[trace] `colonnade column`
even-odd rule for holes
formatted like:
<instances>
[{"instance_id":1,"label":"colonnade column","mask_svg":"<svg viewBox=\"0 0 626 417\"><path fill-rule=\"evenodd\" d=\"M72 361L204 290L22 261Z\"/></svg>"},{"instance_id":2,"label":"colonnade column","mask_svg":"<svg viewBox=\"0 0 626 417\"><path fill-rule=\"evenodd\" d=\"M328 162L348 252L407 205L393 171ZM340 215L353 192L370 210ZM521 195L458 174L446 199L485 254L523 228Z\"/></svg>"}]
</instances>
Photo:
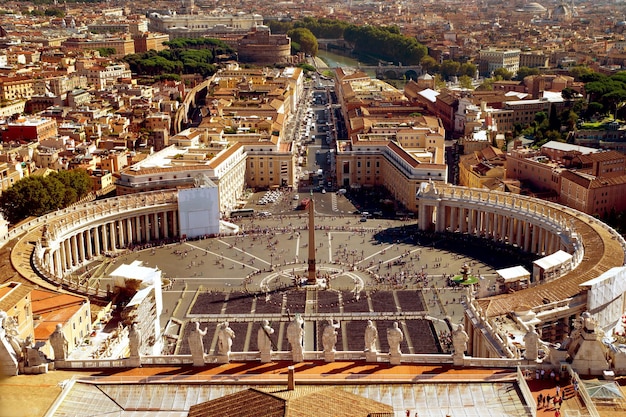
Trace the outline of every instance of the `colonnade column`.
<instances>
[{"instance_id":1,"label":"colonnade column","mask_svg":"<svg viewBox=\"0 0 626 417\"><path fill-rule=\"evenodd\" d=\"M87 237L86 241L87 255L88 258L91 259L93 258L92 237L92 229L87 229L86 231Z\"/></svg>"},{"instance_id":2,"label":"colonnade column","mask_svg":"<svg viewBox=\"0 0 626 417\"><path fill-rule=\"evenodd\" d=\"M150 226L149 215L147 214L143 216L144 221L145 237L145 241L148 242L151 240L151 233Z\"/></svg>"},{"instance_id":3,"label":"colonnade column","mask_svg":"<svg viewBox=\"0 0 626 417\"><path fill-rule=\"evenodd\" d=\"M534 226L532 235L530 251L535 254L538 253L537 247L538 237L538 236L540 232L540 227L536 226Z\"/></svg>"},{"instance_id":4,"label":"colonnade column","mask_svg":"<svg viewBox=\"0 0 626 417\"><path fill-rule=\"evenodd\" d=\"M71 249L69 239L67 239L63 241L63 252L64 258L63 260L64 270L69 270L71 267Z\"/></svg>"},{"instance_id":5,"label":"colonnade column","mask_svg":"<svg viewBox=\"0 0 626 417\"><path fill-rule=\"evenodd\" d=\"M101 242L100 230L100 226L96 226L94 236L93 234L94 242L94 251L96 255L96 256L101 254L101 246L100 242Z\"/></svg>"},{"instance_id":6,"label":"colonnade column","mask_svg":"<svg viewBox=\"0 0 626 417\"><path fill-rule=\"evenodd\" d=\"M139 243L143 241L143 237L141 231L142 231L140 222L140 218L139 216L135 216L133 219L133 220L135 224L135 228L136 242Z\"/></svg>"},{"instance_id":7,"label":"colonnade column","mask_svg":"<svg viewBox=\"0 0 626 417\"><path fill-rule=\"evenodd\" d=\"M62 278L63 276L63 272L62 261L61 252L60 248L55 250L53 255L54 255L55 262L54 263L55 271L54 271L56 276Z\"/></svg>"},{"instance_id":8,"label":"colonnade column","mask_svg":"<svg viewBox=\"0 0 626 417\"><path fill-rule=\"evenodd\" d=\"M453 206L451 207L450 208L450 226L451 232L456 232L457 227L458 213L457 215L458 208Z\"/></svg>"},{"instance_id":9,"label":"colonnade column","mask_svg":"<svg viewBox=\"0 0 626 417\"><path fill-rule=\"evenodd\" d=\"M102 251L104 252L108 252L109 250L108 233L108 222L107 224L103 224L101 230L101 235Z\"/></svg>"},{"instance_id":10,"label":"colonnade column","mask_svg":"<svg viewBox=\"0 0 626 417\"><path fill-rule=\"evenodd\" d=\"M86 232L82 231L78 236L79 252L82 263L86 260L85 251L85 238L84 233Z\"/></svg>"},{"instance_id":11,"label":"colonnade column","mask_svg":"<svg viewBox=\"0 0 626 417\"><path fill-rule=\"evenodd\" d=\"M125 234L124 221L123 219L121 220L117 220L116 223L116 231L118 236L119 242L119 246L120 248L124 248L126 246L125 241Z\"/></svg>"},{"instance_id":12,"label":"colonnade column","mask_svg":"<svg viewBox=\"0 0 626 417\"><path fill-rule=\"evenodd\" d=\"M159 240L161 235L159 220L159 213L154 213L153 216L153 240Z\"/></svg>"},{"instance_id":13,"label":"colonnade column","mask_svg":"<svg viewBox=\"0 0 626 417\"><path fill-rule=\"evenodd\" d=\"M70 241L72 258L72 267L77 266L80 264L79 256L78 251L78 245L77 241L78 241L77 235L73 235L69 240Z\"/></svg>"},{"instance_id":14,"label":"colonnade column","mask_svg":"<svg viewBox=\"0 0 626 417\"><path fill-rule=\"evenodd\" d=\"M134 243L133 236L132 226L132 222L131 218L127 218L125 221L126 225L124 226L126 227L127 235L128 245L132 245Z\"/></svg>"},{"instance_id":15,"label":"colonnade column","mask_svg":"<svg viewBox=\"0 0 626 417\"><path fill-rule=\"evenodd\" d=\"M168 216L169 212L167 211L166 210L163 214L163 235L164 239L168 239L169 237L169 227Z\"/></svg>"},{"instance_id":16,"label":"colonnade column","mask_svg":"<svg viewBox=\"0 0 626 417\"><path fill-rule=\"evenodd\" d=\"M116 221L113 221L109 223L108 222L110 237L111 251L115 251L117 247L116 242L116 234L117 236L116 229Z\"/></svg>"}]
</instances>

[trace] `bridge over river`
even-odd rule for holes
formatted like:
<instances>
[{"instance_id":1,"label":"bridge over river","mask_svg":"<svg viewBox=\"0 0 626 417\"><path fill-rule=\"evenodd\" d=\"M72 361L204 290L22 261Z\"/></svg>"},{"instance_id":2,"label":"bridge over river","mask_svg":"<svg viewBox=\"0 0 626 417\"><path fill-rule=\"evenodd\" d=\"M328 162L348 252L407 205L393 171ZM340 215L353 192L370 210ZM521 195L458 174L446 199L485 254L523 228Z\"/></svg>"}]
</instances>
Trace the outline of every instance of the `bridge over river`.
<instances>
[{"instance_id":1,"label":"bridge over river","mask_svg":"<svg viewBox=\"0 0 626 417\"><path fill-rule=\"evenodd\" d=\"M391 79L406 80L411 79L415 80L424 73L421 65L396 65L382 62L377 65L368 66L357 63L356 67L368 73L374 73L377 79ZM344 39L318 39L319 50L333 54L342 50L348 59L353 59L348 55L352 48Z\"/></svg>"}]
</instances>

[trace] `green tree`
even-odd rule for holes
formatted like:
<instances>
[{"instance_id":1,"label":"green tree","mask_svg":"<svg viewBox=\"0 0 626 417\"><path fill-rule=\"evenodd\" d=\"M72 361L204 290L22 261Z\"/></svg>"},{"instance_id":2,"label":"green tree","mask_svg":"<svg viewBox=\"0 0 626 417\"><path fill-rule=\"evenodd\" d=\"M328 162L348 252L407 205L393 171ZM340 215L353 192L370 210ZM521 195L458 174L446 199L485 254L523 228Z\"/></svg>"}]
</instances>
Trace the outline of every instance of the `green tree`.
<instances>
[{"instance_id":1,"label":"green tree","mask_svg":"<svg viewBox=\"0 0 626 417\"><path fill-rule=\"evenodd\" d=\"M432 57L428 55L426 55L420 60L420 64L422 67L423 71L427 73L432 72L438 72L439 68L439 65L436 60Z\"/></svg>"},{"instance_id":2,"label":"green tree","mask_svg":"<svg viewBox=\"0 0 626 417\"><path fill-rule=\"evenodd\" d=\"M299 44L301 53L303 52L312 56L316 56L318 51L318 44L317 39L309 29L305 28L297 28L289 31L288 36L293 40L291 41Z\"/></svg>"},{"instance_id":3,"label":"green tree","mask_svg":"<svg viewBox=\"0 0 626 417\"><path fill-rule=\"evenodd\" d=\"M76 202L87 194L91 188L90 176L83 170L74 170L54 173L46 177L40 176L33 176L25 177L3 192L0 198L0 211L8 221L14 224L30 216L41 216L52 211L65 207Z\"/></svg>"},{"instance_id":4,"label":"green tree","mask_svg":"<svg viewBox=\"0 0 626 417\"><path fill-rule=\"evenodd\" d=\"M523 66L521 67L520 67L515 78L520 81L522 81L525 77L535 75L539 75L540 73L539 69L535 68L531 68Z\"/></svg>"},{"instance_id":5,"label":"green tree","mask_svg":"<svg viewBox=\"0 0 626 417\"><path fill-rule=\"evenodd\" d=\"M103 48L98 48L96 49L101 57L108 57L117 53L116 49L111 47L101 47Z\"/></svg>"},{"instance_id":6,"label":"green tree","mask_svg":"<svg viewBox=\"0 0 626 417\"><path fill-rule=\"evenodd\" d=\"M481 91L493 91L494 87L494 81L496 81L492 78L486 78L481 85L476 88L476 90Z\"/></svg>"},{"instance_id":7,"label":"green tree","mask_svg":"<svg viewBox=\"0 0 626 417\"><path fill-rule=\"evenodd\" d=\"M473 82L472 84L473 79L467 75L461 75L459 78L459 84L462 88L467 89L473 89Z\"/></svg>"},{"instance_id":8,"label":"green tree","mask_svg":"<svg viewBox=\"0 0 626 417\"><path fill-rule=\"evenodd\" d=\"M47 16L53 17L57 17L61 18L65 16L65 12L63 10L54 8L49 8L44 11L44 15Z\"/></svg>"},{"instance_id":9,"label":"green tree","mask_svg":"<svg viewBox=\"0 0 626 417\"><path fill-rule=\"evenodd\" d=\"M469 63L461 63L459 68L458 75L462 76L465 75L471 78L475 78L477 73L477 68L475 64Z\"/></svg>"},{"instance_id":10,"label":"green tree","mask_svg":"<svg viewBox=\"0 0 626 417\"><path fill-rule=\"evenodd\" d=\"M444 60L441 65L440 69L440 73L444 79L444 80L449 81L453 77L458 75L460 67L460 63L455 61L449 60Z\"/></svg>"},{"instance_id":11,"label":"green tree","mask_svg":"<svg viewBox=\"0 0 626 417\"><path fill-rule=\"evenodd\" d=\"M586 66L574 66L569 70L569 74L573 77L578 81L584 81L583 79L588 77L595 73L594 72L593 70Z\"/></svg>"},{"instance_id":12,"label":"green tree","mask_svg":"<svg viewBox=\"0 0 626 417\"><path fill-rule=\"evenodd\" d=\"M512 79L514 74L505 68L500 67L502 68L498 68L493 71L493 76L500 79L505 80L510 80Z\"/></svg>"},{"instance_id":13,"label":"green tree","mask_svg":"<svg viewBox=\"0 0 626 417\"><path fill-rule=\"evenodd\" d=\"M438 90L442 89L446 87L446 83L441 74L435 74L434 78L435 84L435 89Z\"/></svg>"}]
</instances>

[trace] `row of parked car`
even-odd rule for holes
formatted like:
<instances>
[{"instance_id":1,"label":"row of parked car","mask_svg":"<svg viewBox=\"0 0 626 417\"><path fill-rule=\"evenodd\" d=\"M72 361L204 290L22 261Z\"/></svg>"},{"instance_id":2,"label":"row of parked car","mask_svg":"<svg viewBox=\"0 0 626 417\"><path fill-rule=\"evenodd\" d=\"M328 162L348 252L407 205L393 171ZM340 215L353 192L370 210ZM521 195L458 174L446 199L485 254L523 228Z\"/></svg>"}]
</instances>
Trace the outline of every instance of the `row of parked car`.
<instances>
[{"instance_id":1,"label":"row of parked car","mask_svg":"<svg viewBox=\"0 0 626 417\"><path fill-rule=\"evenodd\" d=\"M264 205L274 203L280 199L282 195L282 192L278 190L271 190L273 191L268 191L259 199L258 204L260 205Z\"/></svg>"}]
</instances>

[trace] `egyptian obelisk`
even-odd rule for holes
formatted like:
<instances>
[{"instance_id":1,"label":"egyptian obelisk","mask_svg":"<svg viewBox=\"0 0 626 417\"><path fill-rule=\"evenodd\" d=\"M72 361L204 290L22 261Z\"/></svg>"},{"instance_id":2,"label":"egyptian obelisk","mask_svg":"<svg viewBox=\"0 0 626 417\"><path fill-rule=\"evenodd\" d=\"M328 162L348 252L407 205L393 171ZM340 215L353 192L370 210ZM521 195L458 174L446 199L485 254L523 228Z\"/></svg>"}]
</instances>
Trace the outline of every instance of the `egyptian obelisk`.
<instances>
[{"instance_id":1,"label":"egyptian obelisk","mask_svg":"<svg viewBox=\"0 0 626 417\"><path fill-rule=\"evenodd\" d=\"M316 271L315 236L314 213L314 201L311 197L309 205L309 222L308 226L309 230L309 241L308 245L309 249L308 264L308 272L307 285L317 285L316 275Z\"/></svg>"}]
</instances>

